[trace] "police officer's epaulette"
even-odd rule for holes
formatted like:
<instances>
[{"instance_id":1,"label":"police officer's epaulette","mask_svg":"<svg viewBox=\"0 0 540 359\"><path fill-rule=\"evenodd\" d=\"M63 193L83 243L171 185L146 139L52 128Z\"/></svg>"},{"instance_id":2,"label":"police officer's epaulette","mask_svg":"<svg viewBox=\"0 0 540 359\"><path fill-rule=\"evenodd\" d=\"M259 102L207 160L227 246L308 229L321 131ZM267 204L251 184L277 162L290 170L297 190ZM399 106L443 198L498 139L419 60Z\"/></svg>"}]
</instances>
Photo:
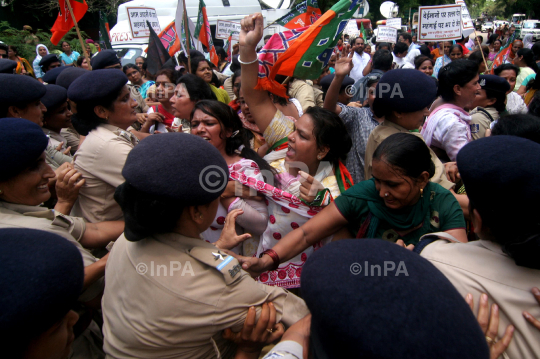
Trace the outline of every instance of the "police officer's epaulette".
<instances>
[{"instance_id":1,"label":"police officer's epaulette","mask_svg":"<svg viewBox=\"0 0 540 359\"><path fill-rule=\"evenodd\" d=\"M115 133L118 135L118 136L123 138L129 142L135 145L138 143L138 140L134 135L127 131L123 130L120 130Z\"/></svg>"},{"instance_id":2,"label":"police officer's epaulette","mask_svg":"<svg viewBox=\"0 0 540 359\"><path fill-rule=\"evenodd\" d=\"M192 257L216 269L223 274L226 284L229 285L240 279L247 272L243 272L240 264L236 258L221 251L216 246L215 251L209 248L199 247L194 247L188 252Z\"/></svg>"}]
</instances>

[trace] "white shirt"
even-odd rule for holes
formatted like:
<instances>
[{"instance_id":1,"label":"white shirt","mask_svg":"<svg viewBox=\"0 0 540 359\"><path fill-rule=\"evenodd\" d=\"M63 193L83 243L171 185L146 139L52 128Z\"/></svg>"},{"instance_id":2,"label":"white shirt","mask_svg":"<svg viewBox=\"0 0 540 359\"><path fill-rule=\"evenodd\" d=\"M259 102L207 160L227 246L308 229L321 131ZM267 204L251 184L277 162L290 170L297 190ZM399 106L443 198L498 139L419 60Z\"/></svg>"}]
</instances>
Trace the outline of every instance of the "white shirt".
<instances>
[{"instance_id":1,"label":"white shirt","mask_svg":"<svg viewBox=\"0 0 540 359\"><path fill-rule=\"evenodd\" d=\"M405 58L399 57L397 57L393 52L392 54L393 58L393 62L398 66L395 68L402 68L405 64L406 63Z\"/></svg>"},{"instance_id":2,"label":"white shirt","mask_svg":"<svg viewBox=\"0 0 540 359\"><path fill-rule=\"evenodd\" d=\"M526 114L528 111L527 107L524 102L522 98L515 92L510 92L507 96L507 100L506 109L509 114Z\"/></svg>"},{"instance_id":3,"label":"white shirt","mask_svg":"<svg viewBox=\"0 0 540 359\"><path fill-rule=\"evenodd\" d=\"M369 55L363 52L361 56L359 54L355 52L353 58L353 64L354 66L350 73L350 77L354 79L355 82L359 80L364 77L362 73L365 67L371 59Z\"/></svg>"}]
</instances>

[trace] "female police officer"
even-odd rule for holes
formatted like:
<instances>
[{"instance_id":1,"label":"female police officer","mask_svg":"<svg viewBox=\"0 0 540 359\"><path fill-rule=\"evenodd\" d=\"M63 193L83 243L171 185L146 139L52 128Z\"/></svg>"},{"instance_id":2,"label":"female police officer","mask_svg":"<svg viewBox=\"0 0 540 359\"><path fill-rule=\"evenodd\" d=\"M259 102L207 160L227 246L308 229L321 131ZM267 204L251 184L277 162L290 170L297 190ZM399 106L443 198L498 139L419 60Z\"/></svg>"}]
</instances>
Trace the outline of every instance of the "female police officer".
<instances>
[{"instance_id":1,"label":"female police officer","mask_svg":"<svg viewBox=\"0 0 540 359\"><path fill-rule=\"evenodd\" d=\"M227 164L217 149L199 137L181 133L168 133L148 137L134 148L129 155L122 172L126 181L116 189L115 197L123 211L126 224L125 233L116 242L111 252L107 267L106 286L102 304L104 319L104 349L109 358L231 358L234 354L234 344L223 339L221 332L230 327L237 331L241 329L248 308L272 301L277 311L276 321L291 325L309 313L303 300L280 288L258 284L241 268L237 260L223 252L219 248L231 248L250 235L236 236L234 219L241 211L237 210L228 215L222 235L215 246L202 240L199 235L206 230L215 218L220 196L225 188L228 178Z\"/></svg>"}]
</instances>

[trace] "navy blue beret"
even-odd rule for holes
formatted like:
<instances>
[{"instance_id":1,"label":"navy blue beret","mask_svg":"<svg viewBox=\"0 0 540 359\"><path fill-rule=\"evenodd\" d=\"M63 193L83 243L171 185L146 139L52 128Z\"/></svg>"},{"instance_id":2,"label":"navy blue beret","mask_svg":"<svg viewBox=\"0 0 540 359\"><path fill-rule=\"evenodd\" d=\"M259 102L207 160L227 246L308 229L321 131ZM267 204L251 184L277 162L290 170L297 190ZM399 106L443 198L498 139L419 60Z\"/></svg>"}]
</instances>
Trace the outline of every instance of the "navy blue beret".
<instances>
[{"instance_id":1,"label":"navy blue beret","mask_svg":"<svg viewBox=\"0 0 540 359\"><path fill-rule=\"evenodd\" d=\"M17 104L26 104L39 99L44 96L46 91L45 86L37 80L31 77L11 74L0 74L0 104L8 105Z\"/></svg>"},{"instance_id":2,"label":"navy blue beret","mask_svg":"<svg viewBox=\"0 0 540 359\"><path fill-rule=\"evenodd\" d=\"M311 344L316 358L379 358L452 359L456 358L487 359L490 355L484 334L468 305L448 279L428 261L413 252L386 241L378 239L352 239L333 242L316 251L309 257L302 270L301 292L312 315L311 328Z\"/></svg>"},{"instance_id":3,"label":"navy blue beret","mask_svg":"<svg viewBox=\"0 0 540 359\"><path fill-rule=\"evenodd\" d=\"M17 66L17 62L7 59L2 59L4 58L0 59L0 73L13 74Z\"/></svg>"},{"instance_id":4,"label":"navy blue beret","mask_svg":"<svg viewBox=\"0 0 540 359\"><path fill-rule=\"evenodd\" d=\"M58 77L62 72L68 68L69 67L64 66L60 66L60 67L55 68L48 71L42 78L43 81L48 84L55 84Z\"/></svg>"},{"instance_id":5,"label":"navy blue beret","mask_svg":"<svg viewBox=\"0 0 540 359\"><path fill-rule=\"evenodd\" d=\"M45 150L49 141L40 126L28 120L19 118L2 118L0 121L0 142L3 146L0 146L0 182L12 178L34 163Z\"/></svg>"},{"instance_id":6,"label":"navy blue beret","mask_svg":"<svg viewBox=\"0 0 540 359\"><path fill-rule=\"evenodd\" d=\"M129 153L122 172L126 182L138 190L158 198L178 200L185 206L200 204L207 204L219 197L223 192L228 181L229 172L227 164L218 150L208 142L197 136L181 133L168 133L148 137L142 141Z\"/></svg>"},{"instance_id":7,"label":"navy blue beret","mask_svg":"<svg viewBox=\"0 0 540 359\"><path fill-rule=\"evenodd\" d=\"M49 54L47 55L42 57L42 58L39 63L39 66L44 67L42 66L46 66L55 62L61 62L55 54Z\"/></svg>"},{"instance_id":8,"label":"navy blue beret","mask_svg":"<svg viewBox=\"0 0 540 359\"><path fill-rule=\"evenodd\" d=\"M488 90L500 92L505 93L510 90L510 85L506 79L499 76L493 75L479 75L479 84L483 90Z\"/></svg>"},{"instance_id":9,"label":"navy blue beret","mask_svg":"<svg viewBox=\"0 0 540 359\"><path fill-rule=\"evenodd\" d=\"M108 49L110 50L103 50L94 56L93 56L91 60L91 64L92 70L96 70L103 69L108 66L116 65L121 63L121 61L118 57L116 51Z\"/></svg>"},{"instance_id":10,"label":"navy blue beret","mask_svg":"<svg viewBox=\"0 0 540 359\"><path fill-rule=\"evenodd\" d=\"M323 77L320 82L321 87L322 87L324 92L327 92L328 89L335 76L335 74L330 74ZM354 80L350 77L349 76L345 76L341 86L340 91L343 91L347 86L351 86L354 85Z\"/></svg>"},{"instance_id":11,"label":"navy blue beret","mask_svg":"<svg viewBox=\"0 0 540 359\"><path fill-rule=\"evenodd\" d=\"M437 89L435 81L431 78L418 70L408 69L400 69L386 72L381 78L376 87L375 98L373 106L374 113L379 117L384 116L385 110L390 109L399 112L413 112L418 111L430 106L436 97Z\"/></svg>"},{"instance_id":12,"label":"navy blue beret","mask_svg":"<svg viewBox=\"0 0 540 359\"><path fill-rule=\"evenodd\" d=\"M75 102L98 102L107 98L114 94L119 92L128 81L127 77L121 70L115 69L103 69L105 70L93 71L89 71L73 81L68 90L68 98Z\"/></svg>"},{"instance_id":13,"label":"navy blue beret","mask_svg":"<svg viewBox=\"0 0 540 359\"><path fill-rule=\"evenodd\" d=\"M41 98L41 102L46 106L48 112L63 104L67 101L67 90L61 86L55 85L46 85L46 92L45 96Z\"/></svg>"},{"instance_id":14,"label":"navy blue beret","mask_svg":"<svg viewBox=\"0 0 540 359\"><path fill-rule=\"evenodd\" d=\"M87 70L82 68L74 67L62 67L66 69L60 73L57 78L55 84L63 87L67 90L73 81L74 81L79 77L83 75L89 71Z\"/></svg>"},{"instance_id":15,"label":"navy blue beret","mask_svg":"<svg viewBox=\"0 0 540 359\"><path fill-rule=\"evenodd\" d=\"M3 275L0 290L0 335L4 341L10 338L14 339L16 343L24 339L30 339L42 333L50 328L64 317L76 302L83 288L84 270L82 258L78 249L66 239L56 234L39 230L22 228L0 229L0 271Z\"/></svg>"}]
</instances>

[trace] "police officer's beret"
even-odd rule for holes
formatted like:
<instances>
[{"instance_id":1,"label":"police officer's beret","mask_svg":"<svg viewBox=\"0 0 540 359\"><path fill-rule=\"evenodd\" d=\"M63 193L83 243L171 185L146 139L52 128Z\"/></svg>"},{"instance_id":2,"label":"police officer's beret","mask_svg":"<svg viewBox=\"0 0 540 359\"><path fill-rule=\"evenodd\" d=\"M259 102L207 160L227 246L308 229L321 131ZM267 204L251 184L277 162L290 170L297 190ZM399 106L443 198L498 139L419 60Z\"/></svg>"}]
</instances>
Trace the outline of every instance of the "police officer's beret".
<instances>
[{"instance_id":1,"label":"police officer's beret","mask_svg":"<svg viewBox=\"0 0 540 359\"><path fill-rule=\"evenodd\" d=\"M121 63L121 61L118 57L116 51L108 49L110 50L104 50L93 56L91 60L91 64L92 70L98 70L103 69L108 66L116 65Z\"/></svg>"},{"instance_id":2,"label":"police officer's beret","mask_svg":"<svg viewBox=\"0 0 540 359\"><path fill-rule=\"evenodd\" d=\"M40 126L28 120L19 118L2 118L0 121L0 142L3 146L0 146L0 181L6 180L15 176L34 163L47 147L48 139L44 133Z\"/></svg>"},{"instance_id":3,"label":"police officer's beret","mask_svg":"<svg viewBox=\"0 0 540 359\"><path fill-rule=\"evenodd\" d=\"M227 164L218 150L211 144L199 137L190 134L178 133L168 133L148 137L139 143L129 154L125 163L122 173L127 183L138 190L157 198L177 200L185 206L200 204L207 204L220 196L223 192L228 181L229 174Z\"/></svg>"},{"instance_id":4,"label":"police officer's beret","mask_svg":"<svg viewBox=\"0 0 540 359\"><path fill-rule=\"evenodd\" d=\"M386 72L381 78L376 87L373 108L375 114L378 118L384 116L386 110L393 110L399 112L413 112L421 110L429 106L435 98L437 93L437 88L435 82L432 78L417 70L409 69L400 69Z\"/></svg>"},{"instance_id":5,"label":"police officer's beret","mask_svg":"<svg viewBox=\"0 0 540 359\"><path fill-rule=\"evenodd\" d=\"M49 54L47 55L42 57L42 58L39 63L39 67L40 65L41 67L49 65L55 62L61 62L55 54Z\"/></svg>"},{"instance_id":6,"label":"police officer's beret","mask_svg":"<svg viewBox=\"0 0 540 359\"><path fill-rule=\"evenodd\" d=\"M412 356L417 359L448 358L489 358L490 354L485 338L472 311L450 281L428 261L416 254L393 243L378 239L350 239L330 243L312 254L303 267L301 289L304 299L312 315L311 326L311 339L315 356L330 358L403 358Z\"/></svg>"},{"instance_id":7,"label":"police officer's beret","mask_svg":"<svg viewBox=\"0 0 540 359\"><path fill-rule=\"evenodd\" d=\"M495 91L505 93L510 90L510 85L506 79L499 76L493 75L479 75L479 84L483 90L488 90Z\"/></svg>"},{"instance_id":8,"label":"police officer's beret","mask_svg":"<svg viewBox=\"0 0 540 359\"><path fill-rule=\"evenodd\" d=\"M59 74L56 80L56 85L62 86L63 87L67 90L73 81L74 81L79 77L83 75L89 71L87 70L82 68L74 67L64 67L62 68L67 68Z\"/></svg>"},{"instance_id":9,"label":"police officer's beret","mask_svg":"<svg viewBox=\"0 0 540 359\"><path fill-rule=\"evenodd\" d=\"M44 85L32 77L12 74L0 74L0 98L0 104L8 105L17 104L25 104L39 99L45 95L46 90Z\"/></svg>"},{"instance_id":10,"label":"police officer's beret","mask_svg":"<svg viewBox=\"0 0 540 359\"><path fill-rule=\"evenodd\" d=\"M0 229L0 270L2 274L2 286L0 286L0 334L3 340L14 339L17 344L22 339L30 339L42 333L50 328L64 317L76 302L83 288L84 270L82 258L78 249L66 239L56 234L33 229L18 228Z\"/></svg>"},{"instance_id":11,"label":"police officer's beret","mask_svg":"<svg viewBox=\"0 0 540 359\"><path fill-rule=\"evenodd\" d=\"M60 66L60 67L55 68L48 71L42 78L43 81L48 84L55 84L59 75L65 70L69 67L64 66Z\"/></svg>"},{"instance_id":12,"label":"police officer's beret","mask_svg":"<svg viewBox=\"0 0 540 359\"><path fill-rule=\"evenodd\" d=\"M48 112L63 104L67 101L67 90L61 86L55 85L46 85L46 92L45 96L41 98L41 102L46 106Z\"/></svg>"},{"instance_id":13,"label":"police officer's beret","mask_svg":"<svg viewBox=\"0 0 540 359\"><path fill-rule=\"evenodd\" d=\"M0 59L0 73L13 74L17 66L17 63L14 61L7 59Z\"/></svg>"},{"instance_id":14,"label":"police officer's beret","mask_svg":"<svg viewBox=\"0 0 540 359\"><path fill-rule=\"evenodd\" d=\"M75 102L98 102L109 97L113 94L117 93L121 90L123 86L127 84L128 80L125 74L121 71L117 69L106 69L98 71L89 71L76 79L69 87L68 92L68 98Z\"/></svg>"},{"instance_id":15,"label":"police officer's beret","mask_svg":"<svg viewBox=\"0 0 540 359\"><path fill-rule=\"evenodd\" d=\"M328 89L335 76L335 74L330 74L325 76L321 79L320 84L323 89L324 92L327 92ZM354 81L351 77L347 76L346 75L342 83L340 90L341 91L347 88L347 86L351 86L354 85Z\"/></svg>"}]
</instances>

